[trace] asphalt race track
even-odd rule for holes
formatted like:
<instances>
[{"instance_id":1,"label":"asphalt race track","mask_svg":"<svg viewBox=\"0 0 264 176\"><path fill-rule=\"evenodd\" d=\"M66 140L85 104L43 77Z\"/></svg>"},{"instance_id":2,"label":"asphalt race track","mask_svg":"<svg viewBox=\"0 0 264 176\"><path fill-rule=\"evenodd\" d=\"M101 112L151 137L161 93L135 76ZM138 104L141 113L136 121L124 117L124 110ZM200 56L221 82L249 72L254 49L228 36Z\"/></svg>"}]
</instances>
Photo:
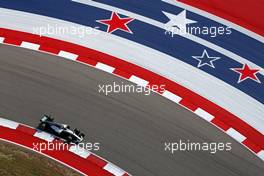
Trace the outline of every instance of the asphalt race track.
<instances>
[{"instance_id":1,"label":"asphalt race track","mask_svg":"<svg viewBox=\"0 0 264 176\"><path fill-rule=\"evenodd\" d=\"M69 124L73 127L77 127L85 133L88 142L100 142L100 151L94 153L107 159L135 176L251 176L261 176L264 172L264 165L262 161L240 144L227 135L187 110L154 93L148 96L137 93L129 93L113 94L106 96L98 91L98 85L110 84L114 81L128 83L128 82L117 77L84 65L46 54L10 46L0 45L0 116L33 126L37 125L40 118L45 113L53 115L57 121ZM218 152L214 155L207 152L177 152L173 154L164 151L164 142L174 142L180 139L198 142L232 142L232 152Z\"/></svg>"}]
</instances>

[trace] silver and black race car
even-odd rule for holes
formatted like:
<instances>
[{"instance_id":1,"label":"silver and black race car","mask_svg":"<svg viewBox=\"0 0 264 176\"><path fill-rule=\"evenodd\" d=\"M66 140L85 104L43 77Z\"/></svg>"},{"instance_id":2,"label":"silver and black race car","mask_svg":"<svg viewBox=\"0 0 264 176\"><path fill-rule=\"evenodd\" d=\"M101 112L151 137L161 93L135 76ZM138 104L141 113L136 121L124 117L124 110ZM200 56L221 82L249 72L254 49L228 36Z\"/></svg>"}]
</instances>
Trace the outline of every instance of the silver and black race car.
<instances>
[{"instance_id":1,"label":"silver and black race car","mask_svg":"<svg viewBox=\"0 0 264 176\"><path fill-rule=\"evenodd\" d=\"M52 116L44 115L40 121L40 123L37 128L37 129L50 133L67 143L78 144L84 140L84 136L86 136L78 130L77 129L71 130L69 125L63 124L58 123L54 122L54 118L50 117Z\"/></svg>"}]
</instances>

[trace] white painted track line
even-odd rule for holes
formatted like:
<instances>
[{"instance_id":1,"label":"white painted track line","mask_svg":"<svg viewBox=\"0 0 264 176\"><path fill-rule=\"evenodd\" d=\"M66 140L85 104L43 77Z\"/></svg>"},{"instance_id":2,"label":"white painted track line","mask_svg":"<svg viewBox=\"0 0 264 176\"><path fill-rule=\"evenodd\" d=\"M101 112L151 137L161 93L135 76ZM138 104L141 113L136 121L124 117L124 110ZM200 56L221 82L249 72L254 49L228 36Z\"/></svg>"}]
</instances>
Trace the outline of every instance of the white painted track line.
<instances>
[{"instance_id":1,"label":"white painted track line","mask_svg":"<svg viewBox=\"0 0 264 176\"><path fill-rule=\"evenodd\" d=\"M226 132L228 134L239 142L241 143L247 138L244 136L240 133L234 129L233 128L229 128Z\"/></svg>"},{"instance_id":2,"label":"white painted track line","mask_svg":"<svg viewBox=\"0 0 264 176\"><path fill-rule=\"evenodd\" d=\"M54 136L48 133L41 131L37 131L34 135L34 136L44 140L48 142L52 142L55 138Z\"/></svg>"},{"instance_id":3,"label":"white painted track line","mask_svg":"<svg viewBox=\"0 0 264 176\"><path fill-rule=\"evenodd\" d=\"M72 60L76 60L78 56L78 55L68 52L64 51L60 51L58 55L65 58Z\"/></svg>"},{"instance_id":4,"label":"white painted track line","mask_svg":"<svg viewBox=\"0 0 264 176\"><path fill-rule=\"evenodd\" d=\"M261 150L261 151L257 153L258 154L256 155L264 161L264 150Z\"/></svg>"},{"instance_id":5,"label":"white painted track line","mask_svg":"<svg viewBox=\"0 0 264 176\"><path fill-rule=\"evenodd\" d=\"M178 96L167 90L165 90L162 95L163 96L174 102L178 104L182 99L182 98Z\"/></svg>"},{"instance_id":6,"label":"white painted track line","mask_svg":"<svg viewBox=\"0 0 264 176\"><path fill-rule=\"evenodd\" d=\"M12 121L6 119L0 118L0 126L7 127L7 128L16 129L18 127L19 123Z\"/></svg>"},{"instance_id":7,"label":"white painted track line","mask_svg":"<svg viewBox=\"0 0 264 176\"><path fill-rule=\"evenodd\" d=\"M200 108L199 108L195 110L194 113L206 120L210 122L211 121L214 119L214 116Z\"/></svg>"},{"instance_id":8,"label":"white painted track line","mask_svg":"<svg viewBox=\"0 0 264 176\"><path fill-rule=\"evenodd\" d=\"M74 153L79 156L86 159L87 157L91 155L91 151L90 153L89 151L84 149L85 148L80 148L79 146L75 145L73 146L71 146L69 150L70 152Z\"/></svg>"},{"instance_id":9,"label":"white painted track line","mask_svg":"<svg viewBox=\"0 0 264 176\"><path fill-rule=\"evenodd\" d=\"M28 42L23 41L20 46L24 48L35 50L38 50L40 46L40 45Z\"/></svg>"},{"instance_id":10,"label":"white painted track line","mask_svg":"<svg viewBox=\"0 0 264 176\"><path fill-rule=\"evenodd\" d=\"M95 67L99 69L109 73L114 73L112 72L116 69L115 68L105 64L98 62Z\"/></svg>"},{"instance_id":11,"label":"white painted track line","mask_svg":"<svg viewBox=\"0 0 264 176\"><path fill-rule=\"evenodd\" d=\"M0 38L0 43L4 43L3 42L5 38L1 37Z\"/></svg>"},{"instance_id":12,"label":"white painted track line","mask_svg":"<svg viewBox=\"0 0 264 176\"><path fill-rule=\"evenodd\" d=\"M138 85L145 87L147 86L149 82L143 79L133 75L129 78L130 81Z\"/></svg>"},{"instance_id":13,"label":"white painted track line","mask_svg":"<svg viewBox=\"0 0 264 176\"><path fill-rule=\"evenodd\" d=\"M118 167L111 163L109 163L105 165L104 168L106 170L116 176L123 176L126 172Z\"/></svg>"}]
</instances>

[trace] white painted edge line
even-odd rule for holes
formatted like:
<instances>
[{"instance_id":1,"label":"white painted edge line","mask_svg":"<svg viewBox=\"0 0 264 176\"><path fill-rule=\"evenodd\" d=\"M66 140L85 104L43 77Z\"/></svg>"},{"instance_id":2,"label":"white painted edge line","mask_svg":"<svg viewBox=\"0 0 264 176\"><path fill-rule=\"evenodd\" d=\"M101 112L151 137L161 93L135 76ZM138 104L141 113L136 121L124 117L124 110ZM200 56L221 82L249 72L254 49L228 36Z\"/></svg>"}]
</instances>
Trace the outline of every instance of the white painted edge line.
<instances>
[{"instance_id":1,"label":"white painted edge line","mask_svg":"<svg viewBox=\"0 0 264 176\"><path fill-rule=\"evenodd\" d=\"M133 75L129 78L130 81L143 87L146 87L147 86L149 82L143 79Z\"/></svg>"},{"instance_id":2,"label":"white painted edge line","mask_svg":"<svg viewBox=\"0 0 264 176\"><path fill-rule=\"evenodd\" d=\"M32 43L23 41L20 46L24 48L35 50L38 50L40 46L39 44Z\"/></svg>"},{"instance_id":3,"label":"white painted edge line","mask_svg":"<svg viewBox=\"0 0 264 176\"><path fill-rule=\"evenodd\" d=\"M182 99L182 98L167 90L166 90L162 93L162 97L163 96L172 101L178 104L179 104L179 103Z\"/></svg>"},{"instance_id":4,"label":"white painted edge line","mask_svg":"<svg viewBox=\"0 0 264 176\"><path fill-rule=\"evenodd\" d=\"M5 38L4 37L0 37L0 43L4 43L3 42Z\"/></svg>"},{"instance_id":5,"label":"white painted edge line","mask_svg":"<svg viewBox=\"0 0 264 176\"><path fill-rule=\"evenodd\" d=\"M0 126L7 127L7 128L16 129L18 127L19 123L9 120L1 118L0 119Z\"/></svg>"},{"instance_id":6,"label":"white painted edge line","mask_svg":"<svg viewBox=\"0 0 264 176\"><path fill-rule=\"evenodd\" d=\"M196 114L206 120L210 122L211 121L214 119L214 116L202 109L201 108L197 108L194 112Z\"/></svg>"},{"instance_id":7,"label":"white painted edge line","mask_svg":"<svg viewBox=\"0 0 264 176\"><path fill-rule=\"evenodd\" d=\"M98 62L95 67L99 69L109 73L114 73L112 72L116 69L115 68L105 64Z\"/></svg>"},{"instance_id":8,"label":"white painted edge line","mask_svg":"<svg viewBox=\"0 0 264 176\"><path fill-rule=\"evenodd\" d=\"M123 176L126 172L120 168L115 165L111 163L106 164L103 168L104 169L116 176Z\"/></svg>"},{"instance_id":9,"label":"white painted edge line","mask_svg":"<svg viewBox=\"0 0 264 176\"><path fill-rule=\"evenodd\" d=\"M81 148L77 145L74 145L70 147L69 150L71 152L81 157L86 159L87 157L91 155L91 154L92 153L87 150L83 148Z\"/></svg>"},{"instance_id":10,"label":"white painted edge line","mask_svg":"<svg viewBox=\"0 0 264 176\"><path fill-rule=\"evenodd\" d=\"M239 142L241 143L247 138L244 136L240 133L234 129L233 128L229 128L226 132L228 134Z\"/></svg>"},{"instance_id":11,"label":"white painted edge line","mask_svg":"<svg viewBox=\"0 0 264 176\"><path fill-rule=\"evenodd\" d=\"M62 50L58 53L58 57L59 56L72 60L76 60L78 56L78 55L68 52Z\"/></svg>"},{"instance_id":12,"label":"white painted edge line","mask_svg":"<svg viewBox=\"0 0 264 176\"><path fill-rule=\"evenodd\" d=\"M52 142L55 138L54 136L50 134L43 131L37 131L33 136L37 137L44 140L48 142Z\"/></svg>"},{"instance_id":13,"label":"white painted edge line","mask_svg":"<svg viewBox=\"0 0 264 176\"><path fill-rule=\"evenodd\" d=\"M261 150L261 151L257 153L258 154L256 155L264 161L264 150Z\"/></svg>"}]
</instances>

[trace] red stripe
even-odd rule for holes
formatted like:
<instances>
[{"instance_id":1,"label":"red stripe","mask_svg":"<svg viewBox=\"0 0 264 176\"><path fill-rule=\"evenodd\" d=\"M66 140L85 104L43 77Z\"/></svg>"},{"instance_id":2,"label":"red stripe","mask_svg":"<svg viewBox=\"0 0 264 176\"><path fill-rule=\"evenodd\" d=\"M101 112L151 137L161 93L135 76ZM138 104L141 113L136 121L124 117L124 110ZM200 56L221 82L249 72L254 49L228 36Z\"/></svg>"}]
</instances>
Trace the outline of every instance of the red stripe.
<instances>
[{"instance_id":1,"label":"red stripe","mask_svg":"<svg viewBox=\"0 0 264 176\"><path fill-rule=\"evenodd\" d=\"M50 53L57 54L59 53L59 50L55 48L43 45L41 45L39 49L39 50Z\"/></svg>"},{"instance_id":2,"label":"red stripe","mask_svg":"<svg viewBox=\"0 0 264 176\"><path fill-rule=\"evenodd\" d=\"M19 45L23 42L15 39L9 38L5 38L3 42L3 43L15 45L19 46Z\"/></svg>"},{"instance_id":3,"label":"red stripe","mask_svg":"<svg viewBox=\"0 0 264 176\"><path fill-rule=\"evenodd\" d=\"M80 55L77 59L77 61L90 65L94 66L98 63L97 62L87 57L81 56Z\"/></svg>"},{"instance_id":4,"label":"red stripe","mask_svg":"<svg viewBox=\"0 0 264 176\"><path fill-rule=\"evenodd\" d=\"M261 148L253 142L251 140L247 139L243 141L243 144L247 146L249 148L256 153L260 152L261 150Z\"/></svg>"},{"instance_id":5,"label":"red stripe","mask_svg":"<svg viewBox=\"0 0 264 176\"><path fill-rule=\"evenodd\" d=\"M124 78L128 79L133 75L131 74L119 69L115 69L113 73Z\"/></svg>"},{"instance_id":6,"label":"red stripe","mask_svg":"<svg viewBox=\"0 0 264 176\"><path fill-rule=\"evenodd\" d=\"M34 135L36 133L36 129L30 128L24 125L19 124L19 126L17 128L18 131L25 133L29 135Z\"/></svg>"},{"instance_id":7,"label":"red stripe","mask_svg":"<svg viewBox=\"0 0 264 176\"><path fill-rule=\"evenodd\" d=\"M192 103L190 101L186 99L182 99L179 103L183 106L187 108L192 111L195 111L198 107Z\"/></svg>"},{"instance_id":8,"label":"red stripe","mask_svg":"<svg viewBox=\"0 0 264 176\"><path fill-rule=\"evenodd\" d=\"M262 0L230 0L226 1L218 0L177 0L184 3L198 8L208 12L225 19L241 26L261 35L264 36L264 15L263 11L264 7L264 1Z\"/></svg>"},{"instance_id":9,"label":"red stripe","mask_svg":"<svg viewBox=\"0 0 264 176\"><path fill-rule=\"evenodd\" d=\"M211 122L223 130L226 131L231 127L221 121L219 118L214 118Z\"/></svg>"},{"instance_id":10,"label":"red stripe","mask_svg":"<svg viewBox=\"0 0 264 176\"><path fill-rule=\"evenodd\" d=\"M100 158L99 158L96 156L92 154L86 159L89 161L95 164L101 168L103 168L107 163L107 162L103 160Z\"/></svg>"}]
</instances>

